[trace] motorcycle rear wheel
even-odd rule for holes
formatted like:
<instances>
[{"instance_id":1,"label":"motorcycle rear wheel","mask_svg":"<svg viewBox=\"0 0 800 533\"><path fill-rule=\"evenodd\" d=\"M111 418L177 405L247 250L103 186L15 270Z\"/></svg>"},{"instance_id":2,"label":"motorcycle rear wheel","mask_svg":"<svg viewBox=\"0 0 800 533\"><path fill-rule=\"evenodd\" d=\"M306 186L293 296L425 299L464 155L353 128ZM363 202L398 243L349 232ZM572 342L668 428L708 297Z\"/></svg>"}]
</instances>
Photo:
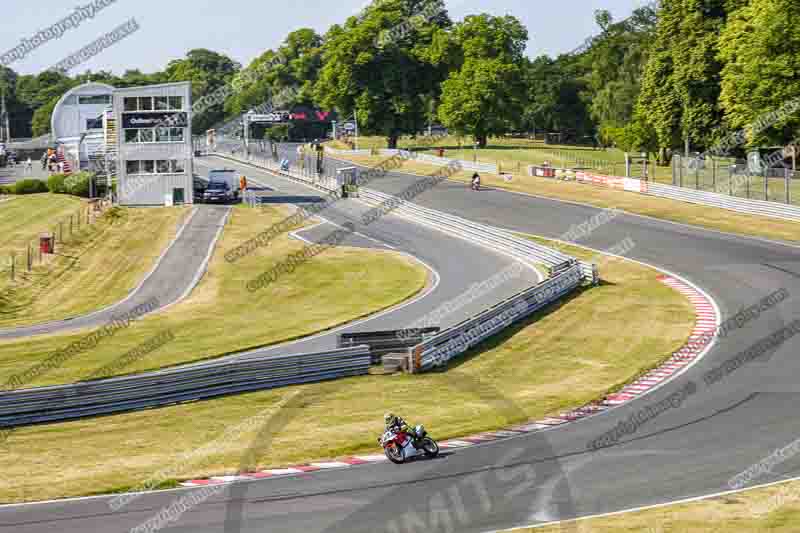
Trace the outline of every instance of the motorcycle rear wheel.
<instances>
[{"instance_id":1,"label":"motorcycle rear wheel","mask_svg":"<svg viewBox=\"0 0 800 533\"><path fill-rule=\"evenodd\" d=\"M390 461L396 464L401 464L405 462L405 458L402 450L396 444L392 444L385 447L384 450L385 454Z\"/></svg>"},{"instance_id":2,"label":"motorcycle rear wheel","mask_svg":"<svg viewBox=\"0 0 800 533\"><path fill-rule=\"evenodd\" d=\"M426 456L431 458L437 456L439 452L439 447L437 443L433 439L426 437L422 443L422 447L424 452Z\"/></svg>"}]
</instances>

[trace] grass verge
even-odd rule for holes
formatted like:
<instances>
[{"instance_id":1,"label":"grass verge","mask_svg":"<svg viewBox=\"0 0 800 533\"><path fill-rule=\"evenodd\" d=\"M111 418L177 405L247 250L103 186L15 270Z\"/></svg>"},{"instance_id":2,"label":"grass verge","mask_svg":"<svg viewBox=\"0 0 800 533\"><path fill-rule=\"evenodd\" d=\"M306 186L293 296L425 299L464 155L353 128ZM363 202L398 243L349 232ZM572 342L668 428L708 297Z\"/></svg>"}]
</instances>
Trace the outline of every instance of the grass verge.
<instances>
[{"instance_id":1,"label":"grass verge","mask_svg":"<svg viewBox=\"0 0 800 533\"><path fill-rule=\"evenodd\" d=\"M212 357L252 347L276 343L319 332L390 307L415 295L426 286L428 271L407 256L391 252L340 247L326 251L300 267L292 274L283 276L271 286L255 293L248 292L244 284L305 245L285 234L236 263L228 263L223 256L228 251L286 216L286 209L274 207L255 209L237 207L223 233L204 278L187 299L162 312L147 316L92 348L69 359L61 366L51 369L26 387L80 381L160 333L172 332L174 339L158 349L119 368L115 373L123 374L144 371ZM63 335L40 336L18 341L0 343L0 382L42 361L54 351L86 336L87 330Z\"/></svg>"},{"instance_id":2,"label":"grass verge","mask_svg":"<svg viewBox=\"0 0 800 533\"><path fill-rule=\"evenodd\" d=\"M515 176L510 183L499 176L481 173L482 185L561 200L579 202L603 208L615 207L628 212L730 233L796 242L800 241L800 223L765 217L752 216L727 210L589 185L537 177ZM396 171L422 175L428 175L437 170L436 166L408 160ZM366 166L378 165L384 158L377 156L347 156L347 160ZM464 171L453 174L450 179L468 183L473 173Z\"/></svg>"},{"instance_id":3,"label":"grass verge","mask_svg":"<svg viewBox=\"0 0 800 533\"><path fill-rule=\"evenodd\" d=\"M391 409L414 418L409 422L425 424L435 437L442 439L495 428L559 412L591 401L665 358L685 341L693 325L693 311L686 299L657 280L658 271L618 258L608 258L602 267L603 285L587 290L485 342L444 372L418 375L374 375L249 394L143 412L58 424L20 428L6 441L0 461L6 483L0 486L0 501L13 502L122 490L135 486L165 468L171 480L239 471L242 456L259 429L252 426L233 438L223 439L225 432L261 412L281 409L281 415L267 422L272 445L253 458L261 468L362 452L378 452L374 439L382 427L382 414ZM276 288L252 321L241 325L242 329L273 323L262 318L262 313L278 315L283 320L293 321L298 311L290 308L281 295L304 290L302 284L313 281L304 277ZM307 312L327 306L332 279L327 277L306 293ZM203 293L208 300L226 283L218 259ZM358 299L369 300L372 276L358 280ZM590 253L570 246L564 251L586 259ZM212 334L235 340L235 333L220 330ZM201 329L216 329L214 323L194 329L195 335L206 335ZM250 306L236 316L246 318L255 308ZM308 274L323 275L328 271L321 267ZM336 298L350 298L349 290L336 294ZM193 460L178 459L188 453ZM313 261L327 261L325 254ZM208 453L191 454L201 448Z\"/></svg>"},{"instance_id":4,"label":"grass verge","mask_svg":"<svg viewBox=\"0 0 800 533\"><path fill-rule=\"evenodd\" d=\"M65 218L75 214L83 202L76 197L67 195L45 194L10 196L0 207L0 254L5 255L11 251L23 251L28 242L37 238L40 232L51 231L56 224Z\"/></svg>"},{"instance_id":5,"label":"grass verge","mask_svg":"<svg viewBox=\"0 0 800 533\"><path fill-rule=\"evenodd\" d=\"M576 521L574 530L578 533L716 533L759 533L763 532L780 533L793 533L797 531L800 520L800 482L794 481L689 503L667 506L612 516ZM562 530L563 526L556 525L542 528L515 530L519 533L554 533Z\"/></svg>"},{"instance_id":6,"label":"grass verge","mask_svg":"<svg viewBox=\"0 0 800 533\"><path fill-rule=\"evenodd\" d=\"M56 245L56 253L41 265L35 265L31 272L18 272L15 283L6 278L0 282L0 328L9 328L71 317L91 312L122 300L144 277L174 236L188 209L170 208L136 209L113 208L95 223L75 231L65 243ZM41 195L38 201L57 202L62 195ZM27 205L24 198L12 202Z\"/></svg>"}]
</instances>

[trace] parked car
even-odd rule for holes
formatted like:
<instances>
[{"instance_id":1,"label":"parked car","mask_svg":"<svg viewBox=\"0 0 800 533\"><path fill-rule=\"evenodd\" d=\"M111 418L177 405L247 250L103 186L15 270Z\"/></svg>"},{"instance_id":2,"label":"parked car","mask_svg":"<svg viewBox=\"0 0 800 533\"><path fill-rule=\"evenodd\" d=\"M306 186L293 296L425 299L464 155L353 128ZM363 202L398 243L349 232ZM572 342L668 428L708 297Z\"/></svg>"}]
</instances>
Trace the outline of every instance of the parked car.
<instances>
[{"instance_id":1,"label":"parked car","mask_svg":"<svg viewBox=\"0 0 800 533\"><path fill-rule=\"evenodd\" d=\"M214 181L209 183L203 194L203 200L207 203L227 203L236 201L238 195L238 191L233 191L227 182L219 181Z\"/></svg>"},{"instance_id":2,"label":"parked car","mask_svg":"<svg viewBox=\"0 0 800 533\"><path fill-rule=\"evenodd\" d=\"M239 177L237 171L224 169L226 170L211 170L208 176L208 183L203 194L203 201L210 203L218 203L239 202Z\"/></svg>"}]
</instances>

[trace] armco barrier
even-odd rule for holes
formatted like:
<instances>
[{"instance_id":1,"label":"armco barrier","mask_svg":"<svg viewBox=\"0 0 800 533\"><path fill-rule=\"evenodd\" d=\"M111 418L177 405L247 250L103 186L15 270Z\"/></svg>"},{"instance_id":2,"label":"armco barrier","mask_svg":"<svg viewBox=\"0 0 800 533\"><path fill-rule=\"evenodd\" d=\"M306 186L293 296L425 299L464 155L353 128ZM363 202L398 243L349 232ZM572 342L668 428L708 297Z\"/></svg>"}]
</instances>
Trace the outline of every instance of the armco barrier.
<instances>
[{"instance_id":1,"label":"armco barrier","mask_svg":"<svg viewBox=\"0 0 800 533\"><path fill-rule=\"evenodd\" d=\"M337 344L339 348L359 346L368 346L371 354L373 363L381 363L381 356L390 353L405 353L408 348L415 346L440 332L440 327L428 327L418 329L344 333L339 335Z\"/></svg>"},{"instance_id":2,"label":"armco barrier","mask_svg":"<svg viewBox=\"0 0 800 533\"><path fill-rule=\"evenodd\" d=\"M424 371L444 364L512 324L528 316L538 310L558 300L580 286L583 281L583 275L579 266L575 265L571 268L537 286L528 289L461 323L418 345L409 352L409 367L414 372Z\"/></svg>"},{"instance_id":3,"label":"armco barrier","mask_svg":"<svg viewBox=\"0 0 800 533\"><path fill-rule=\"evenodd\" d=\"M776 202L741 198L724 194L685 188L631 178L609 176L578 171L574 171L574 179L579 182L586 183L680 201L729 210L745 214L761 216L792 221L800 221L800 207Z\"/></svg>"},{"instance_id":4,"label":"armco barrier","mask_svg":"<svg viewBox=\"0 0 800 533\"><path fill-rule=\"evenodd\" d=\"M379 205L391 201L393 213L407 216L415 221L460 237L466 240L504 252L532 266L537 263L544 265L551 269L570 263L578 263L581 267L585 281L592 284L597 283L599 276L595 265L577 261L566 254L523 238L518 237L511 232L431 209L406 201L397 201L396 197L363 187L359 189L361 199L371 204ZM215 154L237 161L258 165L284 177L327 191L340 187L338 183L328 183L303 174L296 169L289 172L281 171L271 160L252 158L248 159L221 153Z\"/></svg>"},{"instance_id":5,"label":"armco barrier","mask_svg":"<svg viewBox=\"0 0 800 533\"><path fill-rule=\"evenodd\" d=\"M800 221L800 207L769 201L740 198L717 193L683 188L649 182L646 188L645 194L673 199L681 201L726 209L742 213L794 221Z\"/></svg>"},{"instance_id":6,"label":"armco barrier","mask_svg":"<svg viewBox=\"0 0 800 533\"><path fill-rule=\"evenodd\" d=\"M263 357L257 350L209 362L186 365L159 371L74 384L34 388L0 393L0 427L13 427L48 422L55 422L162 406L226 395L367 374L371 363L368 345L317 353Z\"/></svg>"},{"instance_id":7,"label":"armco barrier","mask_svg":"<svg viewBox=\"0 0 800 533\"><path fill-rule=\"evenodd\" d=\"M360 191L361 199L373 205L390 205L392 213L408 217L419 223L461 238L505 253L532 266L539 264L546 265L550 270L550 278L542 284L532 287L513 297L456 326L445 331L409 350L408 354L409 360L408 368L412 371L423 371L444 363L506 327L570 293L584 283L596 284L600 279L596 265L579 261L561 252L519 237L510 232L421 206L381 192L362 187ZM319 186L297 172L277 172L289 178Z\"/></svg>"},{"instance_id":8,"label":"armco barrier","mask_svg":"<svg viewBox=\"0 0 800 533\"><path fill-rule=\"evenodd\" d=\"M410 217L415 221L458 236L464 239L504 252L531 265L537 263L545 265L551 269L569 263L579 263L585 281L593 284L598 282L599 276L595 265L577 261L566 254L523 238L518 237L511 232L431 209L406 201L398 201L396 197L366 188L360 187L360 199L372 204L380 205L386 202L392 202L392 212ZM258 165L284 177L310 185L322 190L331 191L334 187L338 188L340 184L329 184L295 170L288 172L281 171L272 161L252 158L248 159L216 152L217 155L237 161Z\"/></svg>"},{"instance_id":9,"label":"armco barrier","mask_svg":"<svg viewBox=\"0 0 800 533\"><path fill-rule=\"evenodd\" d=\"M501 251L529 264L536 263L543 264L551 269L561 267L566 263L578 263L575 259L561 252L514 235L513 233L442 212L427 208L408 202L400 202L392 211L398 214L404 214L419 222L460 237L466 240ZM379 205L394 198L387 194L365 188L361 188L362 200ZM593 264L579 263L586 281L594 284L597 280L597 274Z\"/></svg>"}]
</instances>

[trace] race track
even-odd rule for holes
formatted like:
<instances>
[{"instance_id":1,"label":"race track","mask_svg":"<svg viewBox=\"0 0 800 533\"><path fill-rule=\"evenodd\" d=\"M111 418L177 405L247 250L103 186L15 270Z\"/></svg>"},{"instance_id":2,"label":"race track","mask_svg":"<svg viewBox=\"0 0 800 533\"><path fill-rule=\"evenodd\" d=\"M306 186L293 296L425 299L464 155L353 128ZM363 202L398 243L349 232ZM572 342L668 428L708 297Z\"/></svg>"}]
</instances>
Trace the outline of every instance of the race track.
<instances>
[{"instance_id":1,"label":"race track","mask_svg":"<svg viewBox=\"0 0 800 533\"><path fill-rule=\"evenodd\" d=\"M92 313L65 319L16 328L0 329L0 340L18 339L37 335L58 333L83 328L96 328L108 323L116 317L129 313L140 316L142 312L134 312L138 308L149 309L148 313L161 310L185 297L199 281L205 270L208 259L227 217L230 208L220 206L201 206L190 213L175 238L157 261L153 268L139 284L121 301Z\"/></svg>"},{"instance_id":2,"label":"race track","mask_svg":"<svg viewBox=\"0 0 800 533\"><path fill-rule=\"evenodd\" d=\"M580 244L601 250L630 237L636 245L627 256L673 271L703 288L719 303L724 319L779 288L788 289L790 298L721 340L705 358L676 380L626 405L561 428L454 451L437 460L417 462L400 467L389 464L362 465L353 468L228 486L182 516L170 532L379 532L444 531L477 532L632 508L728 490L727 480L772 452L798 438L800 418L795 415L800 369L800 340L793 338L710 386L702 375L759 340L800 317L800 249L783 244L719 233L632 215L620 215ZM597 208L493 190L474 193L462 184L446 182L414 200L419 204L494 225L555 238L597 212ZM0 531L31 532L130 531L186 491L144 495L118 512L110 511L107 497L0 508ZM698 389L678 407L666 411L608 449L589 451L586 444L639 410L666 398L692 380ZM480 397L513 411L514 405L503 399L502 391L487 390L478 383L461 383ZM764 482L795 475L800 459L792 457L758 480ZM394 173L369 187L394 193L415 178ZM374 238L402 241L406 236L374 224ZM443 283L450 272L440 271ZM423 247L413 252L433 253Z\"/></svg>"}]
</instances>

